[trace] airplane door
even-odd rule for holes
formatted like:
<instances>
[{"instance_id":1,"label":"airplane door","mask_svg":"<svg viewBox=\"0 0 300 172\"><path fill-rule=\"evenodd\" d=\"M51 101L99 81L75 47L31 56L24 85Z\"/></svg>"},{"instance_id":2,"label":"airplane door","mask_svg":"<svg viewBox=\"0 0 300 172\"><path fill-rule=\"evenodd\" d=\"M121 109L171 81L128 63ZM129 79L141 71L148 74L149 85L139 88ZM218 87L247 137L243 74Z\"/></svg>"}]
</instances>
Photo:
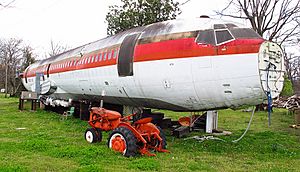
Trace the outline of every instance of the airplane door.
<instances>
[{"instance_id":1,"label":"airplane door","mask_svg":"<svg viewBox=\"0 0 300 172\"><path fill-rule=\"evenodd\" d=\"M141 33L137 33L135 34L126 36L121 45L118 57L118 64L117 66L118 70L118 74L120 77L133 76L133 59L135 46L139 36L140 36Z\"/></svg>"},{"instance_id":2,"label":"airplane door","mask_svg":"<svg viewBox=\"0 0 300 172\"><path fill-rule=\"evenodd\" d=\"M47 67L46 75L48 79L49 77L49 73L51 64L50 63Z\"/></svg>"},{"instance_id":3,"label":"airplane door","mask_svg":"<svg viewBox=\"0 0 300 172\"><path fill-rule=\"evenodd\" d=\"M141 97L143 94L138 80L139 74L137 71L138 70L137 66L134 65L134 52L137 41L141 33L137 33L135 34L129 35L125 37L120 47L117 63L117 67L118 73L119 78L118 79L120 83L118 86L119 93L120 93L122 98L123 97L126 99L122 99L122 102L127 105L135 106L136 107L140 106L140 102L137 101L133 98Z\"/></svg>"}]
</instances>

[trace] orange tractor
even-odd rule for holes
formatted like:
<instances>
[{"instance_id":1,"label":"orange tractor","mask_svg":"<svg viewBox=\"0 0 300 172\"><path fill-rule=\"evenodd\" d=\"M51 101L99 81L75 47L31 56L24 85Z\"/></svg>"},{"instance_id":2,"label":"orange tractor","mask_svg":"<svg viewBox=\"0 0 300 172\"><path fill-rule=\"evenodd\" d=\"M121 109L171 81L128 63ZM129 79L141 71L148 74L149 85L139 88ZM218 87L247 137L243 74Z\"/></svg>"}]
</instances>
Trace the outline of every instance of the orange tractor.
<instances>
[{"instance_id":1,"label":"orange tractor","mask_svg":"<svg viewBox=\"0 0 300 172\"><path fill-rule=\"evenodd\" d=\"M130 115L122 118L121 114L115 111L108 110L103 108L93 107L90 112L90 118L88 122L92 128L88 128L85 133L85 138L89 143L93 143L97 142L102 141L102 131L112 131L108 139L108 147L116 151L121 153L127 157L134 156L138 153L143 155L154 156L156 155L150 152L152 150L160 152L170 152L166 148L166 138L162 130L157 126L151 123L152 118L143 118L138 120L134 122L131 122L131 119L135 114Z\"/></svg>"}]
</instances>

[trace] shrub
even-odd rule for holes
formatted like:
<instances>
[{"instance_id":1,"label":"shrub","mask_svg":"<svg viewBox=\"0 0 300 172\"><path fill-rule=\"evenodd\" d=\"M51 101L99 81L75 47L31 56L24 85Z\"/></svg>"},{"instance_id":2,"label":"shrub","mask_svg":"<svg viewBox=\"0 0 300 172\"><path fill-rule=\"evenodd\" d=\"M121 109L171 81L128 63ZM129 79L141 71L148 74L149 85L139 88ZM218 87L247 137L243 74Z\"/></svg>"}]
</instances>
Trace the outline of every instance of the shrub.
<instances>
[{"instance_id":1,"label":"shrub","mask_svg":"<svg viewBox=\"0 0 300 172\"><path fill-rule=\"evenodd\" d=\"M294 93L294 92L292 83L290 79L289 79L285 76L284 80L284 84L283 89L280 95L283 96L289 97L295 94Z\"/></svg>"}]
</instances>

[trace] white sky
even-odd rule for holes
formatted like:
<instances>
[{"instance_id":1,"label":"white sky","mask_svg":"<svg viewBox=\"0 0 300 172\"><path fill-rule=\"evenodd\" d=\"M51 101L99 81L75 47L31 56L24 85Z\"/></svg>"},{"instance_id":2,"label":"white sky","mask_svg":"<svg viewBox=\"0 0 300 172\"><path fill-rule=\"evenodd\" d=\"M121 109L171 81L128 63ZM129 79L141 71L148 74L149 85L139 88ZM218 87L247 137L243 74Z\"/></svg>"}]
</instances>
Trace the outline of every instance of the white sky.
<instances>
[{"instance_id":1,"label":"white sky","mask_svg":"<svg viewBox=\"0 0 300 172\"><path fill-rule=\"evenodd\" d=\"M30 45L35 49L35 53L39 55L38 59L45 58L45 54L50 50L50 42L51 40L62 45L68 45L68 47L75 47L106 37L106 31L107 25L105 22L105 18L109 5L120 4L121 0L39 0L17 0L12 4L13 8L4 8L0 7L0 38L16 38L23 39L26 43ZM203 14L212 16L215 15L214 10L221 10L226 6L227 0L192 0L181 7L183 13L177 18L189 18L198 17ZM5 4L12 0L0 0L0 3ZM187 0L176 0L181 4Z\"/></svg>"}]
</instances>

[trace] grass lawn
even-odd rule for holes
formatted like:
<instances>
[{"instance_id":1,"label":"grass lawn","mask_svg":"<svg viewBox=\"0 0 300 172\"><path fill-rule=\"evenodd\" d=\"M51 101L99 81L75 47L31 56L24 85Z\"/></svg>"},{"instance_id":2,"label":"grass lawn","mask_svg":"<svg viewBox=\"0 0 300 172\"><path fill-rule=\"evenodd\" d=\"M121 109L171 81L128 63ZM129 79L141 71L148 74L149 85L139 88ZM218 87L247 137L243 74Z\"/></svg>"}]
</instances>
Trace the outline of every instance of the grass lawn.
<instances>
[{"instance_id":1,"label":"grass lawn","mask_svg":"<svg viewBox=\"0 0 300 172\"><path fill-rule=\"evenodd\" d=\"M223 110L219 111L219 128L233 132L232 136L222 136L227 142L213 140L205 141L201 143L194 140L186 140L174 138L167 133L168 150L172 153L157 153L157 157L152 157L140 156L132 158L126 158L119 154L114 152L107 148L106 141L109 133L103 133L104 142L93 144L88 144L84 139L83 135L88 125L86 121L82 121L74 118L62 121L57 113L43 111L31 112L27 109L22 112L18 110L18 99L14 98L5 98L0 94L0 171L173 171L290 171L300 171L300 130L288 128L289 125L294 123L294 117L281 109L275 109L273 116L271 128L267 126L267 112L257 112L254 117L252 125L249 131L243 139L237 143L232 143L231 140L237 139L243 132L247 126L251 113L247 112L228 110ZM167 111L163 111L168 116L176 118L185 114ZM203 135L204 133L194 133L190 135Z\"/></svg>"}]
</instances>

